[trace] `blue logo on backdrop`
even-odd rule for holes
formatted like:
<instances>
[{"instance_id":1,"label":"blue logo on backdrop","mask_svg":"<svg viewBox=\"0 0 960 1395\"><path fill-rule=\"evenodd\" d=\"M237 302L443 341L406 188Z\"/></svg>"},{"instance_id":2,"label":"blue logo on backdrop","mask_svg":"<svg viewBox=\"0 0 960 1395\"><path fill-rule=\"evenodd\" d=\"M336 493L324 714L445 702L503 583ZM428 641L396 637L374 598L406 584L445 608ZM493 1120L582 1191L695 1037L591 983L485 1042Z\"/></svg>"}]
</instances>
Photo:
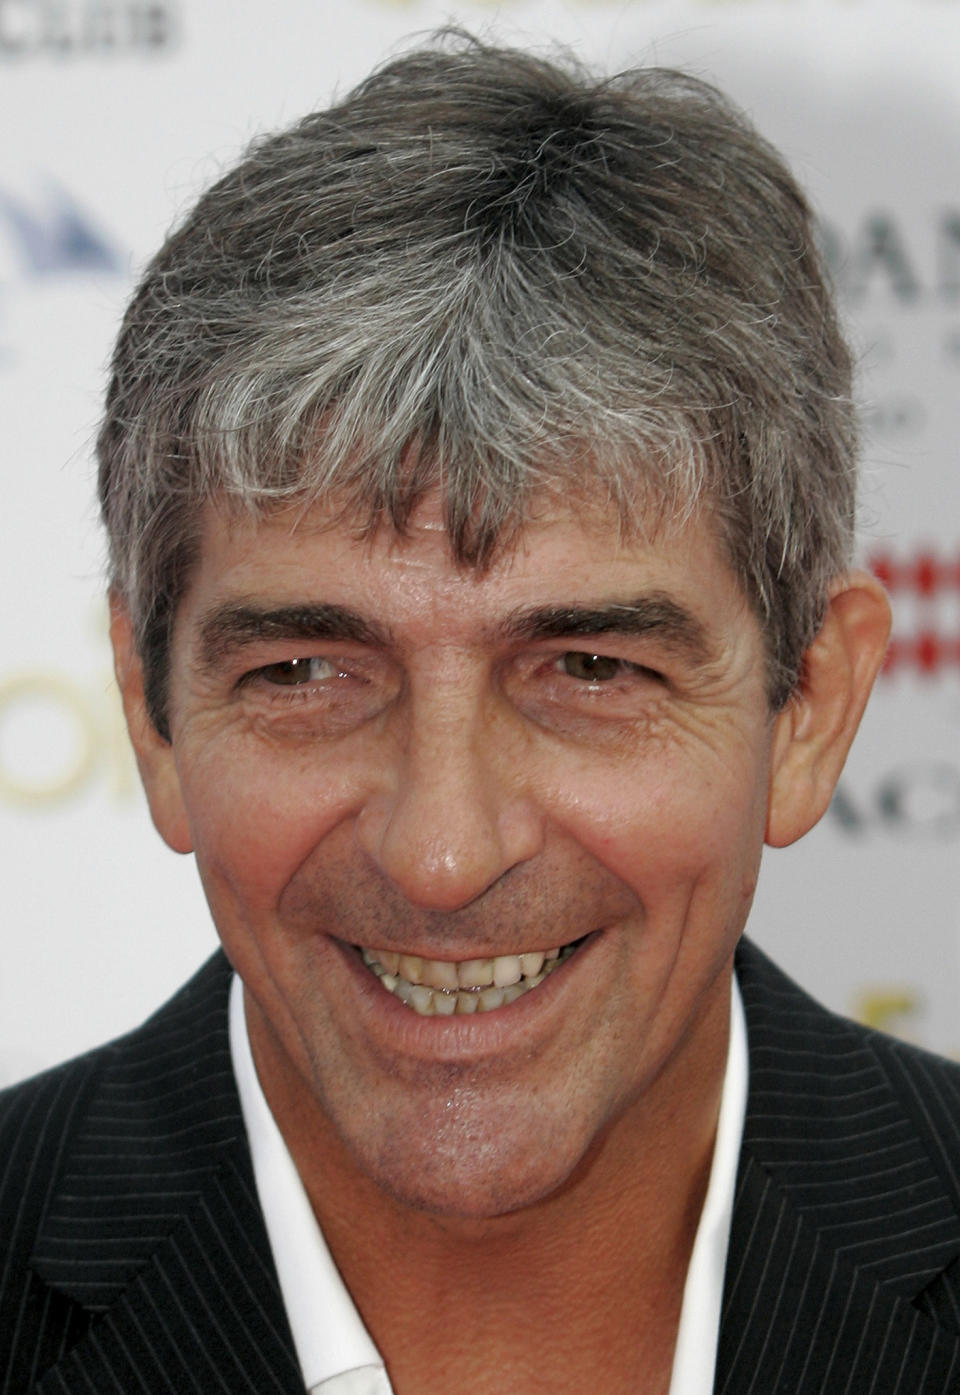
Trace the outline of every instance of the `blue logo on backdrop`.
<instances>
[{"instance_id":1,"label":"blue logo on backdrop","mask_svg":"<svg viewBox=\"0 0 960 1395\"><path fill-rule=\"evenodd\" d=\"M0 243L8 254L13 275L5 282L0 280L0 369L12 367L15 357L14 350L3 333L2 318L6 293L51 278L86 276L94 273L115 275L126 274L127 257L90 215L58 183L50 182L41 197L31 200L0 187Z\"/></svg>"},{"instance_id":2,"label":"blue logo on backdrop","mask_svg":"<svg viewBox=\"0 0 960 1395\"><path fill-rule=\"evenodd\" d=\"M61 187L54 185L49 189L44 208L31 208L23 200L0 189L0 223L17 252L24 274L29 277L40 277L53 274L99 271L118 272L123 269L123 261L117 249Z\"/></svg>"}]
</instances>

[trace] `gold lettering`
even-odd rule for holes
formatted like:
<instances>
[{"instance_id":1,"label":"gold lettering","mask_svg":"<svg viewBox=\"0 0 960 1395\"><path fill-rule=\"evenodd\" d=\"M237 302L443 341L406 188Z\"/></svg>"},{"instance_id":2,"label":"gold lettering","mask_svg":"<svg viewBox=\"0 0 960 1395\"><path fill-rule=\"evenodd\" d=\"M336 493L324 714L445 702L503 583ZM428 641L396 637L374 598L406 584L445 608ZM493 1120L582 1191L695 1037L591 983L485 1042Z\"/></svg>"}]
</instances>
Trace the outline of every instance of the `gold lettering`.
<instances>
[{"instance_id":1,"label":"gold lettering","mask_svg":"<svg viewBox=\"0 0 960 1395\"><path fill-rule=\"evenodd\" d=\"M14 771L5 760L0 759L0 796L12 802L29 805L42 805L73 796L83 788L95 768L99 734L97 719L84 695L73 684L56 673L38 672L16 675L0 683L0 736L4 724L25 708L38 703L51 705L66 717L74 731L73 750L55 776L34 778Z\"/></svg>"},{"instance_id":2,"label":"gold lettering","mask_svg":"<svg viewBox=\"0 0 960 1395\"><path fill-rule=\"evenodd\" d=\"M81 793L100 771L107 777L109 794L122 802L134 796L138 788L120 700L111 672L105 671L99 686L88 692L63 674L41 670L14 675L0 681L0 800L22 806L48 806L68 801ZM52 773L34 774L29 771L30 751L24 752L26 763L14 759L15 724L24 718L43 718L44 714L55 723L57 740L66 738L66 749Z\"/></svg>"},{"instance_id":3,"label":"gold lettering","mask_svg":"<svg viewBox=\"0 0 960 1395\"><path fill-rule=\"evenodd\" d=\"M909 1023L916 1018L922 1007L922 999L919 993L908 987L878 987L864 990L857 997L854 1015L860 1022L869 1027L894 1034L905 1040L916 1040Z\"/></svg>"}]
</instances>

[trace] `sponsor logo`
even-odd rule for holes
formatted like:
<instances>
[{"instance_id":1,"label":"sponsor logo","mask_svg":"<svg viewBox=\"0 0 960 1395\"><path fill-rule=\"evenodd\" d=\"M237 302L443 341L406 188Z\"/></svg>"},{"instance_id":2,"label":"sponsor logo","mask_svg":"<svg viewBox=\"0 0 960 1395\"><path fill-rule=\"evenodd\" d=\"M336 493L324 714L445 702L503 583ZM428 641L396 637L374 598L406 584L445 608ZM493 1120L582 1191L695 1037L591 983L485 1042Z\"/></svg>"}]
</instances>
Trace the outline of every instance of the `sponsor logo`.
<instances>
[{"instance_id":1,"label":"sponsor logo","mask_svg":"<svg viewBox=\"0 0 960 1395\"><path fill-rule=\"evenodd\" d=\"M0 802L16 807L48 808L71 802L100 786L114 801L131 799L138 788L119 697L112 688L104 698L105 684L86 686L72 677L52 671L37 670L13 675L0 683Z\"/></svg>"},{"instance_id":2,"label":"sponsor logo","mask_svg":"<svg viewBox=\"0 0 960 1395\"><path fill-rule=\"evenodd\" d=\"M41 810L69 804L95 791L121 802L133 798L139 787L119 696L105 648L105 618L96 607L96 655L88 678L54 669L30 669L0 677L0 805Z\"/></svg>"},{"instance_id":3,"label":"sponsor logo","mask_svg":"<svg viewBox=\"0 0 960 1395\"><path fill-rule=\"evenodd\" d=\"M61 185L50 180L37 198L28 199L0 187L0 372L15 367L17 356L14 345L5 341L3 322L6 301L24 287L38 284L50 278L90 275L94 273L126 275L127 257L110 237Z\"/></svg>"},{"instance_id":4,"label":"sponsor logo","mask_svg":"<svg viewBox=\"0 0 960 1395\"><path fill-rule=\"evenodd\" d=\"M924 229L924 244L930 250L923 254L893 211L880 209L866 213L849 231L842 231L830 221L820 224L823 249L839 292L856 307L878 294L885 293L903 306L914 305L933 300L948 306L960 308L960 209L947 208L934 217L932 230Z\"/></svg>"},{"instance_id":5,"label":"sponsor logo","mask_svg":"<svg viewBox=\"0 0 960 1395\"><path fill-rule=\"evenodd\" d=\"M881 550L867 558L867 565L887 588L894 610L893 633L880 677L885 687L908 675L920 679L922 684L937 686L960 675L960 549L954 554L923 548L907 555ZM883 832L894 837L942 842L960 837L960 767L953 761L936 758L899 763L883 771L869 782L842 779L830 807L830 821L840 832L857 837Z\"/></svg>"},{"instance_id":6,"label":"sponsor logo","mask_svg":"<svg viewBox=\"0 0 960 1395\"><path fill-rule=\"evenodd\" d=\"M125 269L125 260L115 245L61 185L49 183L38 205L32 207L20 198L0 188L0 226L16 256L23 276L30 279L66 273L85 273L99 271L119 273Z\"/></svg>"},{"instance_id":7,"label":"sponsor logo","mask_svg":"<svg viewBox=\"0 0 960 1395\"><path fill-rule=\"evenodd\" d=\"M946 1042L934 1040L928 995L923 986L914 982L893 982L880 984L863 985L852 994L849 1001L849 1012L852 1017L871 1028L891 1034L915 1045L944 1054L960 1062L960 1050L949 1037Z\"/></svg>"},{"instance_id":8,"label":"sponsor logo","mask_svg":"<svg viewBox=\"0 0 960 1395\"><path fill-rule=\"evenodd\" d=\"M944 367L950 372L960 363L960 208L951 207L930 211L925 219L906 218L884 208L866 212L843 229L827 220L820 227L823 250L839 294L870 344L869 369L893 366L898 354L898 335L890 318L923 320ZM890 382L870 404L864 418L871 436L898 441L919 436L930 422L932 404ZM938 389L941 398L955 391L952 385Z\"/></svg>"},{"instance_id":9,"label":"sponsor logo","mask_svg":"<svg viewBox=\"0 0 960 1395\"><path fill-rule=\"evenodd\" d=\"M856 787L847 779L842 780L831 803L829 813L832 825L848 835L863 836L883 831L899 839L908 838L944 841L960 836L960 769L943 759L904 763L884 772L869 785Z\"/></svg>"},{"instance_id":10,"label":"sponsor logo","mask_svg":"<svg viewBox=\"0 0 960 1395\"><path fill-rule=\"evenodd\" d=\"M918 1031L919 1021L924 1015L925 1004L922 992L915 985L901 984L868 986L860 989L854 996L851 1005L851 1015L868 1027L896 1035L902 1039L922 1045Z\"/></svg>"},{"instance_id":11,"label":"sponsor logo","mask_svg":"<svg viewBox=\"0 0 960 1395\"><path fill-rule=\"evenodd\" d=\"M122 56L150 56L166 54L176 46L179 36L176 10L170 0L112 0L17 0L0 0L0 61L22 61L40 58L60 60Z\"/></svg>"},{"instance_id":12,"label":"sponsor logo","mask_svg":"<svg viewBox=\"0 0 960 1395\"><path fill-rule=\"evenodd\" d=\"M891 552L877 552L868 558L868 566L883 583L891 597L895 615L894 629L882 672L888 678L904 671L911 671L927 678L939 678L951 670L960 672L960 550L954 555L940 555L932 549L919 551L903 559Z\"/></svg>"}]
</instances>

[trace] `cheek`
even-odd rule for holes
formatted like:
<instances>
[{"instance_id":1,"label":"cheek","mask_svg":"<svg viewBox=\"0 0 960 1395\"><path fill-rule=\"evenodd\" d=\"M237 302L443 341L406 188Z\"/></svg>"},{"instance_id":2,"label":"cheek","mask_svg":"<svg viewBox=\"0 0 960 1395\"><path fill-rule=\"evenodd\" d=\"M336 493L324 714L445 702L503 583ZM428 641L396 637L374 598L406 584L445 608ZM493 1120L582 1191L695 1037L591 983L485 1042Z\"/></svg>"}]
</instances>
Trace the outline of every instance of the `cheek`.
<instances>
[{"instance_id":1,"label":"cheek","mask_svg":"<svg viewBox=\"0 0 960 1395\"><path fill-rule=\"evenodd\" d=\"M761 851L766 810L766 785L763 762L757 751L734 749L725 760L708 751L699 760L683 759L683 752L659 753L659 760L640 755L620 762L616 769L597 774L556 795L554 804L565 831L622 880L635 888L645 902L654 891L730 876L753 883Z\"/></svg>"},{"instance_id":2,"label":"cheek","mask_svg":"<svg viewBox=\"0 0 960 1395\"><path fill-rule=\"evenodd\" d=\"M199 871L209 896L219 899L225 894L252 907L273 905L298 868L336 827L355 813L357 806L356 784L345 764L320 771L309 760L293 760L261 748L251 751L244 742L235 742L192 759L189 750L183 754L181 782Z\"/></svg>"}]
</instances>

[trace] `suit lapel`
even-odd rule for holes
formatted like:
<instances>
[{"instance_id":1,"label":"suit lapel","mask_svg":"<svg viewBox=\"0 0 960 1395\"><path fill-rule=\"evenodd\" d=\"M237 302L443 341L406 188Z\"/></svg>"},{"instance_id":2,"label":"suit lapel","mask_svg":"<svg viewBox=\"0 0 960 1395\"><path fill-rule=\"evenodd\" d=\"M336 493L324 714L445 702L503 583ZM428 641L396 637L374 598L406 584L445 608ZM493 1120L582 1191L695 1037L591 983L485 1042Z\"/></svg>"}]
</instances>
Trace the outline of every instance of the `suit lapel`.
<instances>
[{"instance_id":1,"label":"suit lapel","mask_svg":"<svg viewBox=\"0 0 960 1395\"><path fill-rule=\"evenodd\" d=\"M858 1029L820 1009L747 943L738 955L738 975L747 1015L750 1052L750 1094L731 1233L715 1389L723 1395L819 1394L832 1390L891 1395L943 1392L960 1382L960 1336L934 1319L922 1295L942 1282L943 1271L960 1255L960 1218L876 1051Z\"/></svg>"},{"instance_id":2,"label":"suit lapel","mask_svg":"<svg viewBox=\"0 0 960 1395\"><path fill-rule=\"evenodd\" d=\"M109 1308L94 1321L87 1335L34 1389L32 1395L147 1390L153 1395L184 1395L188 1392L258 1395L265 1390L301 1395L304 1391L270 1257L261 1243L262 1221L256 1199L249 1191L247 1180L227 1165L210 1179L187 1213L156 1248L148 1263Z\"/></svg>"},{"instance_id":3,"label":"suit lapel","mask_svg":"<svg viewBox=\"0 0 960 1395\"><path fill-rule=\"evenodd\" d=\"M229 1056L226 1015L229 968L219 954L172 1002L140 1030L111 1049L69 1148L31 1262L36 1275L94 1316L86 1336L35 1385L35 1393L148 1389L152 1392L303 1391L256 1192Z\"/></svg>"}]
</instances>

